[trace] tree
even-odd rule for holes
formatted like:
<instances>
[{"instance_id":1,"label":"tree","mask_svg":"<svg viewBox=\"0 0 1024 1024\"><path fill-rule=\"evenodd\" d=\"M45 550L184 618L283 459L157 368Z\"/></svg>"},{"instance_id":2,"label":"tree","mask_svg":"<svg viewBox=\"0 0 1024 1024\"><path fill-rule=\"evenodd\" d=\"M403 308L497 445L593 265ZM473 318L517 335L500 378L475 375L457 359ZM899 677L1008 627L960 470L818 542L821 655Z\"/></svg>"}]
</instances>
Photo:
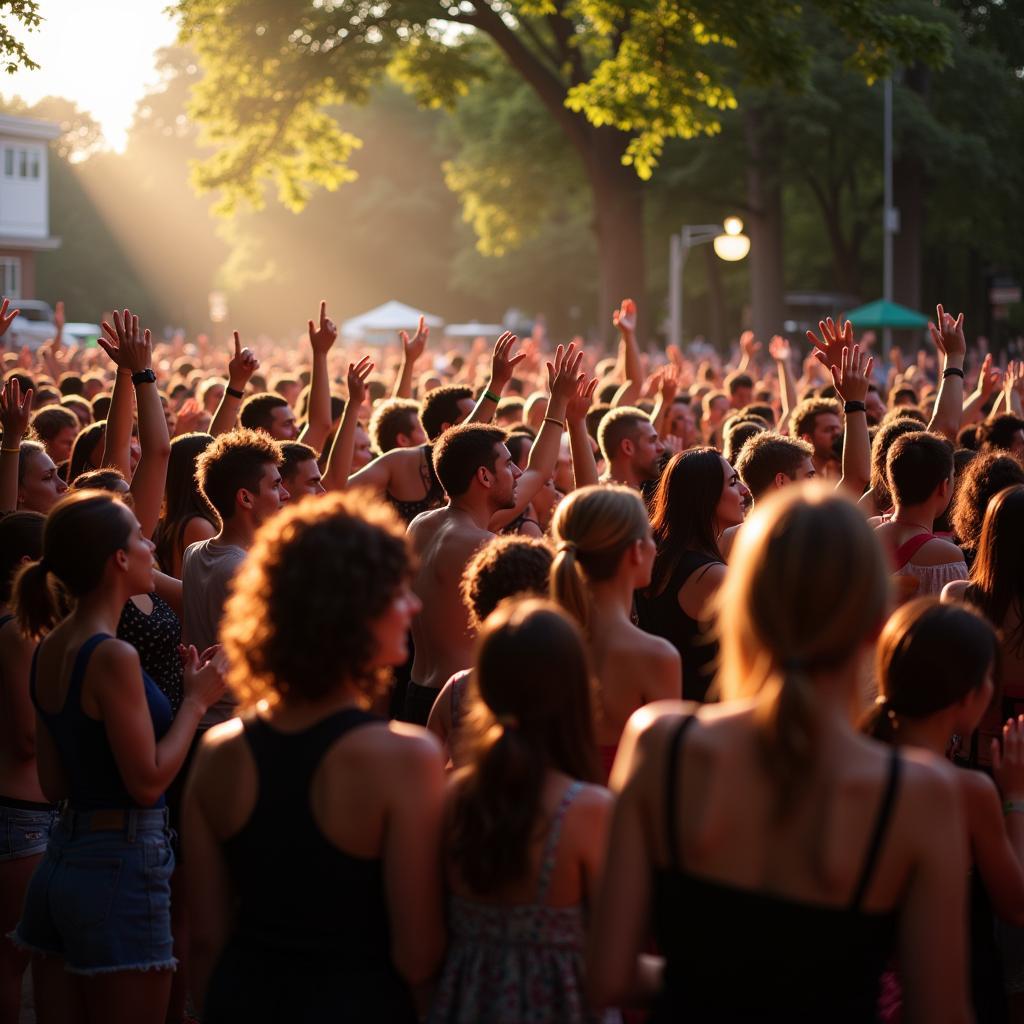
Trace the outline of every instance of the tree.
<instances>
[{"instance_id":1,"label":"tree","mask_svg":"<svg viewBox=\"0 0 1024 1024\"><path fill-rule=\"evenodd\" d=\"M313 184L334 189L352 177L347 162L359 141L332 117L329 108L366 100L372 84L390 72L427 105L452 107L491 71L481 41L488 38L510 68L531 88L575 154L592 199L599 258L599 303L606 312L625 294L644 295L644 188L669 140L718 132L722 112L737 105L732 73L749 82L779 82L796 90L806 79L814 54L799 31L806 6L817 8L848 43L850 62L863 73L878 74L895 58L906 60L919 51L944 59L949 43L941 26L892 11L888 0L817 0L809 5L790 0L697 0L687 3L671 0L483 0L385 0L372 4L354 0L177 0L182 39L194 47L206 74L195 90L192 109L218 151L196 171L199 186L222 190L228 208L242 199L259 206L267 183L275 183L282 202L297 209L307 201Z\"/></svg>"},{"instance_id":2,"label":"tree","mask_svg":"<svg viewBox=\"0 0 1024 1024\"><path fill-rule=\"evenodd\" d=\"M11 21L29 32L35 31L42 21L38 0L0 0L0 64L8 74L14 74L18 69L37 70L39 66L29 55L25 45L15 35L10 26Z\"/></svg>"}]
</instances>

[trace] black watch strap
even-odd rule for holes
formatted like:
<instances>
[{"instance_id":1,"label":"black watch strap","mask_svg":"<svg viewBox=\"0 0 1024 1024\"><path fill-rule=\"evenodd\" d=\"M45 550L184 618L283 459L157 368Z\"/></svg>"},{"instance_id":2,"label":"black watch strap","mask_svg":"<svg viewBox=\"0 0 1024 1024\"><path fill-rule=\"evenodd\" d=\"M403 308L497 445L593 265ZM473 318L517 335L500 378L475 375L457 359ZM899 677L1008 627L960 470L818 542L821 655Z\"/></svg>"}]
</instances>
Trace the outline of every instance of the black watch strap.
<instances>
[{"instance_id":1,"label":"black watch strap","mask_svg":"<svg viewBox=\"0 0 1024 1024\"><path fill-rule=\"evenodd\" d=\"M132 374L132 384L137 385L148 383L155 383L156 379L156 373L150 368L148 368Z\"/></svg>"},{"instance_id":2,"label":"black watch strap","mask_svg":"<svg viewBox=\"0 0 1024 1024\"><path fill-rule=\"evenodd\" d=\"M233 388L227 385L225 389L227 395L236 399L243 399L244 393L242 390Z\"/></svg>"},{"instance_id":3,"label":"black watch strap","mask_svg":"<svg viewBox=\"0 0 1024 1024\"><path fill-rule=\"evenodd\" d=\"M866 407L865 403L861 401L851 400L844 403L844 413L848 414L860 412L866 412Z\"/></svg>"}]
</instances>

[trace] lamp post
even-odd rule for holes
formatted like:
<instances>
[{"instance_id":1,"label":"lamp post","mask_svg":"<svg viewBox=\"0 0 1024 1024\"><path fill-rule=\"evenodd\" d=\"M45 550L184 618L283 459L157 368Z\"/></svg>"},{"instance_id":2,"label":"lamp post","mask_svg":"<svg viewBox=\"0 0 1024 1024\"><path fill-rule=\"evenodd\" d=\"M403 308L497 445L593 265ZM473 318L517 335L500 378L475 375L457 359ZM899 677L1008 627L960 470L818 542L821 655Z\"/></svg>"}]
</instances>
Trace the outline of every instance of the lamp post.
<instances>
[{"instance_id":1,"label":"lamp post","mask_svg":"<svg viewBox=\"0 0 1024 1024\"><path fill-rule=\"evenodd\" d=\"M680 232L671 236L670 244L669 293L670 320L669 329L669 341L680 347L683 337L683 276L690 249L711 242L718 257L728 262L736 262L746 257L750 248L750 238L743 233L743 222L737 217L727 217L722 225L684 225Z\"/></svg>"}]
</instances>

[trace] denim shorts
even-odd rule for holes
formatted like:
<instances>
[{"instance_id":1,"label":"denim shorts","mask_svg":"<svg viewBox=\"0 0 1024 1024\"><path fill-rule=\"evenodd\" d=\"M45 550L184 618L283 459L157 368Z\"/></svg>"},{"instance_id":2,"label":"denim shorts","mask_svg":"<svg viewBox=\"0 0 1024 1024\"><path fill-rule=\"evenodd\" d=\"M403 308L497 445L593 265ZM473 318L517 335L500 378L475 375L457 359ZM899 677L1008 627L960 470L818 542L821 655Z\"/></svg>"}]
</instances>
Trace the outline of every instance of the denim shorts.
<instances>
[{"instance_id":1,"label":"denim shorts","mask_svg":"<svg viewBox=\"0 0 1024 1024\"><path fill-rule=\"evenodd\" d=\"M13 860L40 854L45 851L49 835L56 816L56 810L48 805L15 800L0 796L0 862Z\"/></svg>"},{"instance_id":2,"label":"denim shorts","mask_svg":"<svg viewBox=\"0 0 1024 1024\"><path fill-rule=\"evenodd\" d=\"M130 970L175 969L170 918L170 878L175 864L165 809L64 813L53 828L45 854L29 882L21 919L11 937L16 945L34 954L62 956L72 974L91 975Z\"/></svg>"}]
</instances>

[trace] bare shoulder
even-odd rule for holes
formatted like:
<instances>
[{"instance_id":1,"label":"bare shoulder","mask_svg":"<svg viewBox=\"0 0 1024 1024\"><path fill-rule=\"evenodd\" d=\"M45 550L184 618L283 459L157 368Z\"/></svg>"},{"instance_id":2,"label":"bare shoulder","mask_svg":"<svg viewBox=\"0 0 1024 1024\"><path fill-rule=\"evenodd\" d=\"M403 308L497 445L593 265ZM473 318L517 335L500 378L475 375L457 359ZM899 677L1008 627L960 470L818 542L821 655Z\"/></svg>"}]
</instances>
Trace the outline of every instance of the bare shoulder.
<instances>
[{"instance_id":1,"label":"bare shoulder","mask_svg":"<svg viewBox=\"0 0 1024 1024\"><path fill-rule=\"evenodd\" d=\"M402 772L410 771L415 772L433 764L443 764L443 748L437 737L424 728L406 722L380 722L367 725L349 734L344 745L345 750L378 759Z\"/></svg>"},{"instance_id":2,"label":"bare shoulder","mask_svg":"<svg viewBox=\"0 0 1024 1024\"><path fill-rule=\"evenodd\" d=\"M115 638L109 638L97 646L90 658L87 670L91 682L103 682L108 672L123 672L142 667L135 646Z\"/></svg>"},{"instance_id":3,"label":"bare shoulder","mask_svg":"<svg viewBox=\"0 0 1024 1024\"><path fill-rule=\"evenodd\" d=\"M952 563L963 562L966 569L966 564L962 550L955 544L943 538L935 537L924 544L914 557L913 562L919 565L943 565Z\"/></svg>"},{"instance_id":4,"label":"bare shoulder","mask_svg":"<svg viewBox=\"0 0 1024 1024\"><path fill-rule=\"evenodd\" d=\"M955 580L945 585L942 592L941 597L942 602L947 603L952 603L964 601L966 593L970 585L970 580Z\"/></svg>"},{"instance_id":5,"label":"bare shoulder","mask_svg":"<svg viewBox=\"0 0 1024 1024\"><path fill-rule=\"evenodd\" d=\"M443 507L426 511L419 514L408 524L407 533L413 543L422 542L434 534L438 528L445 523L447 508Z\"/></svg>"},{"instance_id":6,"label":"bare shoulder","mask_svg":"<svg viewBox=\"0 0 1024 1024\"><path fill-rule=\"evenodd\" d=\"M965 773L951 763L928 752L917 748L900 747L900 756L902 767L900 786L905 795L904 806L929 813L942 813L959 800L962 793L960 776Z\"/></svg>"}]
</instances>

